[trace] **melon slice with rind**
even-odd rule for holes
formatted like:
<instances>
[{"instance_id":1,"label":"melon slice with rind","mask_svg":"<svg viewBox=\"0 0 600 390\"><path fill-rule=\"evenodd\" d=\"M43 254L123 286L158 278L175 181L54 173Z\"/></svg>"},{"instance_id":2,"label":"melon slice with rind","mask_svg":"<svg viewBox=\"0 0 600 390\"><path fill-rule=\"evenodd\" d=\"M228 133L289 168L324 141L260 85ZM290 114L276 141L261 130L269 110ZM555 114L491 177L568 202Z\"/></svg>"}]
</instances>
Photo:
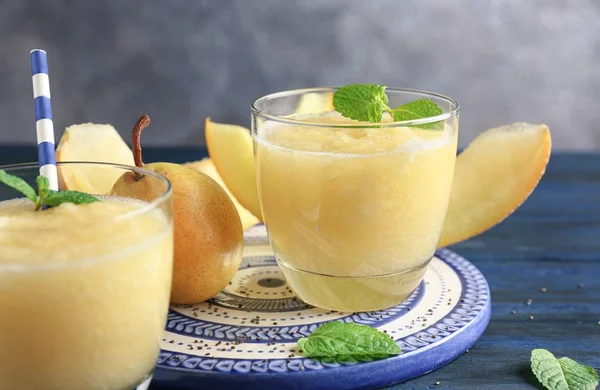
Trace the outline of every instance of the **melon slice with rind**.
<instances>
[{"instance_id":1,"label":"melon slice with rind","mask_svg":"<svg viewBox=\"0 0 600 390\"><path fill-rule=\"evenodd\" d=\"M509 216L526 200L536 187L545 172L551 153L551 135L548 126L541 124L533 124L520 122L491 129L479 135L457 158L448 211L438 247L443 247L469 239L493 227Z\"/></svg>"},{"instance_id":2,"label":"melon slice with rind","mask_svg":"<svg viewBox=\"0 0 600 390\"><path fill-rule=\"evenodd\" d=\"M239 214L242 224L244 230L249 229L261 221L242 206L237 200L226 186L216 169L211 159L209 158L204 158L201 160L184 163L184 165L200 171L206 174L218 183L226 192L232 200Z\"/></svg>"},{"instance_id":3,"label":"melon slice with rind","mask_svg":"<svg viewBox=\"0 0 600 390\"><path fill-rule=\"evenodd\" d=\"M457 158L453 182L445 224L437 247L448 246L471 238L491 228L501 222L517 209L529 196L534 190L544 173L551 154L551 136L547 125L521 122L494 128L481 133ZM249 130L239 126L216 123L207 118L206 125L206 137L209 154L224 182L238 201L258 218L262 220L254 169L254 158L252 152L252 141Z\"/></svg>"},{"instance_id":4,"label":"melon slice with rind","mask_svg":"<svg viewBox=\"0 0 600 390\"><path fill-rule=\"evenodd\" d=\"M85 123L77 124L67 127L56 149L56 162L100 162L111 163L134 166L132 151L112 125L104 124ZM66 165L58 167L59 188L97 194L108 194L116 180L123 174L122 170L99 166L81 164L76 165Z\"/></svg>"}]
</instances>

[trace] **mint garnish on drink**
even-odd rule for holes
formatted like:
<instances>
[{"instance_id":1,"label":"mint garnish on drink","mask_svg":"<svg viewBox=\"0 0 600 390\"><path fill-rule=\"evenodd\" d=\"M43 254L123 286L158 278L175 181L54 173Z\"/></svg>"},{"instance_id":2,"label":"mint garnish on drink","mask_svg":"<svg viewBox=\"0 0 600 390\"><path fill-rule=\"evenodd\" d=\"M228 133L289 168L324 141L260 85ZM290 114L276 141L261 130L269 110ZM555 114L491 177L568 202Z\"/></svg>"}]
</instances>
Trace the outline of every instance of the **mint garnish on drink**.
<instances>
[{"instance_id":1,"label":"mint garnish on drink","mask_svg":"<svg viewBox=\"0 0 600 390\"><path fill-rule=\"evenodd\" d=\"M333 107L343 116L352 119L365 122L381 122L383 113L387 111L394 121L405 121L422 119L440 115L444 112L437 104L428 99L420 99L399 106L394 109L388 106L389 101L385 91L387 87L385 86L370 84L353 84L338 88L333 97ZM415 125L419 128L441 130L443 129L443 122L430 123Z\"/></svg>"},{"instance_id":2,"label":"mint garnish on drink","mask_svg":"<svg viewBox=\"0 0 600 390\"><path fill-rule=\"evenodd\" d=\"M7 185L21 193L35 204L35 210L40 210L44 206L57 206L63 203L83 204L92 203L100 200L91 195L82 192L66 190L62 191L53 191L49 189L49 182L47 178L42 176L37 176L36 181L38 188L38 195L35 191L26 181L16 176L8 174L5 170L0 170L0 182Z\"/></svg>"},{"instance_id":3,"label":"mint garnish on drink","mask_svg":"<svg viewBox=\"0 0 600 390\"><path fill-rule=\"evenodd\" d=\"M547 390L593 390L597 388L599 381L599 376L595 369L589 366L581 364L567 357L563 357L558 359L550 352L544 349L534 349L531 354L531 367L534 374L537 378L544 386Z\"/></svg>"},{"instance_id":4,"label":"mint garnish on drink","mask_svg":"<svg viewBox=\"0 0 600 390\"><path fill-rule=\"evenodd\" d=\"M302 350L305 356L310 357L333 357L337 358L346 357L371 357L375 358L384 357L401 353L400 348L390 336L371 327L364 325L335 321L323 324L314 331L307 337L298 339L298 345Z\"/></svg>"}]
</instances>

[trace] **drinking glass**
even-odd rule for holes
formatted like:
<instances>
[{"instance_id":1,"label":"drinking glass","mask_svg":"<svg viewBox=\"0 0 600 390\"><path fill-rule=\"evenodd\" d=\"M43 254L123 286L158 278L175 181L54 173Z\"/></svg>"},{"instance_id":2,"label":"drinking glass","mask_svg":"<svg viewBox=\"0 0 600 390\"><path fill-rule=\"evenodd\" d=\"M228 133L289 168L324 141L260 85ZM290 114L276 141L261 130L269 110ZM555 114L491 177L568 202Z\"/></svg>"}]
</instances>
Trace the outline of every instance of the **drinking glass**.
<instances>
[{"instance_id":1,"label":"drinking glass","mask_svg":"<svg viewBox=\"0 0 600 390\"><path fill-rule=\"evenodd\" d=\"M275 93L256 100L251 107L256 176L262 212L272 247L280 269L299 298L313 306L347 312L376 310L394 306L407 298L419 284L436 249L448 206L456 156L459 106L453 99L434 93L404 89L387 89L390 108L421 99L430 99L442 109L442 114L417 120L395 122L385 116L380 123L359 122L343 117L333 110L332 101L336 88L316 88Z\"/></svg>"},{"instance_id":2,"label":"drinking glass","mask_svg":"<svg viewBox=\"0 0 600 390\"><path fill-rule=\"evenodd\" d=\"M156 190L146 203L136 199L111 196L109 192L98 195L101 201L88 205L65 204L40 211L33 211L33 204L19 193L0 183L0 341L0 390L28 389L61 390L130 390L143 383L148 383L154 369L167 316L170 293L173 256L173 240L171 186L166 178L146 169L103 163L58 163L58 171L76 187L77 181L91 179L91 175L111 175L115 180L125 173L133 171L146 176L147 183ZM40 173L36 163L0 167L10 174L21 177L35 187L35 178ZM67 175L78 172L79 178Z\"/></svg>"}]
</instances>

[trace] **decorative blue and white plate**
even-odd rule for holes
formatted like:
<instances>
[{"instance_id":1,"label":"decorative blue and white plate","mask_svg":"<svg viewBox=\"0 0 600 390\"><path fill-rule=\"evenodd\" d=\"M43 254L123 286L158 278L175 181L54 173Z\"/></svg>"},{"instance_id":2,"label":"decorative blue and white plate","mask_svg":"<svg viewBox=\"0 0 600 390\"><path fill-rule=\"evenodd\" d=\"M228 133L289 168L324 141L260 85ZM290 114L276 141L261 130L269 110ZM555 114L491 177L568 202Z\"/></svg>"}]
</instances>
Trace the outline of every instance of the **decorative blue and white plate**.
<instances>
[{"instance_id":1,"label":"decorative blue and white plate","mask_svg":"<svg viewBox=\"0 0 600 390\"><path fill-rule=\"evenodd\" d=\"M430 264L423 281L408 300L395 307L380 311L357 313L336 312L312 307L297 299L280 272L269 246L264 226L257 226L246 233L246 247L241 267L227 288L208 302L185 306L173 306L170 311L153 382L160 388L177 389L290 389L372 389L408 380L436 369L457 358L475 343L485 330L490 318L490 294L486 280L479 270L464 258L446 249L439 250ZM299 338L307 336L322 323L334 320L366 324L388 333L402 349L402 354L382 360L372 361L345 360L340 361L308 359L299 353L296 343Z\"/></svg>"}]
</instances>

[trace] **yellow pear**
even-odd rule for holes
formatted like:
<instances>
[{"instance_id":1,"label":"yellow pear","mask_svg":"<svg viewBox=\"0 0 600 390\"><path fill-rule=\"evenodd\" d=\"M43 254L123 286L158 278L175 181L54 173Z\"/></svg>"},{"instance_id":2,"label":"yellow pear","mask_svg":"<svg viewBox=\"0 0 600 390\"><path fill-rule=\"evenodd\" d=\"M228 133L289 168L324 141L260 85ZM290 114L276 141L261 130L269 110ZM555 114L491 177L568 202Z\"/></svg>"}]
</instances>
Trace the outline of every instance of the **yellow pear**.
<instances>
[{"instance_id":1,"label":"yellow pear","mask_svg":"<svg viewBox=\"0 0 600 390\"><path fill-rule=\"evenodd\" d=\"M171 303L180 304L188 304L200 302L212 297L220 291L231 281L241 262L243 249L243 231L241 221L235 206L221 186L207 175L194 169L177 164L165 162L146 164L142 161L140 141L141 132L150 122L149 116L143 115L138 121L133 130L132 139L134 159L136 166L151 170L164 176L171 182L173 193L174 246L174 265L171 298ZM143 200L153 199L160 190L153 185L154 181L134 172L124 173L112 187L112 195L133 197Z\"/></svg>"}]
</instances>

